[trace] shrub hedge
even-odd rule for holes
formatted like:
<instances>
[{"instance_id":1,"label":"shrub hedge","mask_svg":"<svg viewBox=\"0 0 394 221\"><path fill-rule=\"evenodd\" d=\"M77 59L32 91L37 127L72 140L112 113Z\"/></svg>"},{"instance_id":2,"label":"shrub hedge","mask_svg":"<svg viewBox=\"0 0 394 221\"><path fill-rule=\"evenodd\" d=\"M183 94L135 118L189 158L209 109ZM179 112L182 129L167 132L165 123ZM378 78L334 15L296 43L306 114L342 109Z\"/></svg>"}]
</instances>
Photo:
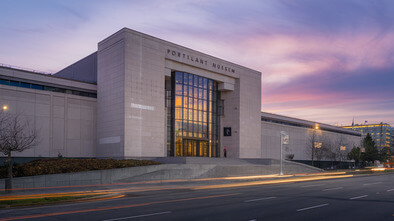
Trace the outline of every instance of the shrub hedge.
<instances>
[{"instance_id":1,"label":"shrub hedge","mask_svg":"<svg viewBox=\"0 0 394 221\"><path fill-rule=\"evenodd\" d=\"M56 159L44 159L36 160L26 163L18 165L14 164L13 169L13 173L14 177L30 176L50 174L79 172L94 170L114 169L117 168L132 167L154 165L161 164L155 161L141 160L133 160L131 159L127 160L105 159L76 159L58 158ZM7 178L7 166L0 166L0 178Z\"/></svg>"}]
</instances>

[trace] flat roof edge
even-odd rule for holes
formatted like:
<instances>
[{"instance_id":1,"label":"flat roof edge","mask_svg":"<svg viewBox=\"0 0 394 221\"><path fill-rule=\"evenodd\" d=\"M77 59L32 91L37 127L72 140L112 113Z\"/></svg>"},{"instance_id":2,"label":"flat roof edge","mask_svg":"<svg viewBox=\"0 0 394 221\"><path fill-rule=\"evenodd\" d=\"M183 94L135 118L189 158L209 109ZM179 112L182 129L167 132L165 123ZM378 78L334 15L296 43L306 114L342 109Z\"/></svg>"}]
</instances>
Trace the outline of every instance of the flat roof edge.
<instances>
[{"instance_id":1,"label":"flat roof edge","mask_svg":"<svg viewBox=\"0 0 394 221\"><path fill-rule=\"evenodd\" d=\"M134 34L140 35L141 36L145 36L167 44L172 44L185 49L187 50L194 51L192 52L203 54L203 55L211 58L220 60L220 61L228 63L242 69L250 71L256 73L254 74L262 75L262 72L243 66L229 61L225 60L221 58L210 55L181 45L162 39L159 38L154 36L137 31L126 27L124 27L118 31L99 42L98 45L105 43L107 41L114 36L115 36L122 33L123 32L128 32Z\"/></svg>"},{"instance_id":2,"label":"flat roof edge","mask_svg":"<svg viewBox=\"0 0 394 221\"><path fill-rule=\"evenodd\" d=\"M4 68L6 69L19 71L26 72L30 74L34 74L43 76L48 77L55 78L63 80L72 81L86 84L93 85L98 85L93 83L82 81L80 81L72 79L65 78L57 76L52 75L54 74L48 73L42 73L28 70L16 67L10 66L5 66L2 64L0 64L0 68Z\"/></svg>"},{"instance_id":3,"label":"flat roof edge","mask_svg":"<svg viewBox=\"0 0 394 221\"><path fill-rule=\"evenodd\" d=\"M261 112L261 117L264 117L269 118L275 120L291 123L304 125L307 126L312 126L312 127L316 124L318 124L320 128L340 132L345 132L349 134L353 134L355 136L361 136L361 133L353 130L340 127L322 123L296 118L286 116L282 115L274 114L266 112Z\"/></svg>"}]
</instances>

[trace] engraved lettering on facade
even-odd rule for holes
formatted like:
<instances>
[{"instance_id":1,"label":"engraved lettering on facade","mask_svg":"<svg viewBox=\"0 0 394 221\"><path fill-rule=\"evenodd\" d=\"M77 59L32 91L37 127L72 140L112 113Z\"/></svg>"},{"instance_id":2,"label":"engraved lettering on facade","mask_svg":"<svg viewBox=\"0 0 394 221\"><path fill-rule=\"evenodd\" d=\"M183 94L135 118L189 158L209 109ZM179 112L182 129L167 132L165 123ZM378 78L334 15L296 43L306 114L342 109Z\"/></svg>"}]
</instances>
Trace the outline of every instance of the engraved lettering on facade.
<instances>
[{"instance_id":1,"label":"engraved lettering on facade","mask_svg":"<svg viewBox=\"0 0 394 221\"><path fill-rule=\"evenodd\" d=\"M196 64L201 64L207 66L208 66L208 63L211 63L213 68L220 70L222 70L228 72L235 73L235 70L229 67L212 62L207 61L209 60L204 60L204 59L183 53L180 52L175 50L167 49L167 54L172 56L188 60L194 62L198 63Z\"/></svg>"}]
</instances>

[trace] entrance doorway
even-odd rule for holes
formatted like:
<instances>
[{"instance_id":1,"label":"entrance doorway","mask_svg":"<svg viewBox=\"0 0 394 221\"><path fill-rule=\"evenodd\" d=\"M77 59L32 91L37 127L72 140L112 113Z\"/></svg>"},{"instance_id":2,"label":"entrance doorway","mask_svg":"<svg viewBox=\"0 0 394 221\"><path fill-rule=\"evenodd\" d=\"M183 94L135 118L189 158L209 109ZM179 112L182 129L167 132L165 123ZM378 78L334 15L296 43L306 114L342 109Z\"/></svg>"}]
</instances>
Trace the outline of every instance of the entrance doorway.
<instances>
[{"instance_id":1,"label":"entrance doorway","mask_svg":"<svg viewBox=\"0 0 394 221\"><path fill-rule=\"evenodd\" d=\"M209 151L208 141L206 140L186 139L183 139L183 145L178 147L180 148L180 149L178 153L180 153L178 156L199 157L209 157L210 149Z\"/></svg>"}]
</instances>

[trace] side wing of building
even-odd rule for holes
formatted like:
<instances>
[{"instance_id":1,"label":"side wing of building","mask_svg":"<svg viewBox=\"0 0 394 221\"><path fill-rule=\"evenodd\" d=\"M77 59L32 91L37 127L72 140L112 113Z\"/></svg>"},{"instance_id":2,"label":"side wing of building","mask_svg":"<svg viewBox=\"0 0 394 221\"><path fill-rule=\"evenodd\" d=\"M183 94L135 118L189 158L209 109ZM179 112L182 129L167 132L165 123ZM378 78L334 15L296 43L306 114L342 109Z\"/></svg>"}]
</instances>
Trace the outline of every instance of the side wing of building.
<instances>
[{"instance_id":1,"label":"side wing of building","mask_svg":"<svg viewBox=\"0 0 394 221\"><path fill-rule=\"evenodd\" d=\"M273 114L262 112L261 115L261 128L262 158L269 158L280 159L280 133L282 131L289 135L290 140L288 145L284 145L284 158L288 155L294 154L294 160L311 160L311 149L314 142L321 144L321 147L327 147L326 142L338 154L338 158L342 157L344 161L348 152L355 146L360 146L361 138L361 134L355 131L325 124ZM326 157L324 157L320 160L331 160Z\"/></svg>"},{"instance_id":2,"label":"side wing of building","mask_svg":"<svg viewBox=\"0 0 394 221\"><path fill-rule=\"evenodd\" d=\"M64 79L48 75L6 67L0 67L0 106L8 106L6 112L20 115L29 122L30 126L36 129L38 133L38 142L37 146L19 153L13 153L13 155L21 157L57 157L59 153L64 156L73 157L96 157L96 110L97 104L96 91L97 87L95 84L91 84L78 81Z\"/></svg>"}]
</instances>

